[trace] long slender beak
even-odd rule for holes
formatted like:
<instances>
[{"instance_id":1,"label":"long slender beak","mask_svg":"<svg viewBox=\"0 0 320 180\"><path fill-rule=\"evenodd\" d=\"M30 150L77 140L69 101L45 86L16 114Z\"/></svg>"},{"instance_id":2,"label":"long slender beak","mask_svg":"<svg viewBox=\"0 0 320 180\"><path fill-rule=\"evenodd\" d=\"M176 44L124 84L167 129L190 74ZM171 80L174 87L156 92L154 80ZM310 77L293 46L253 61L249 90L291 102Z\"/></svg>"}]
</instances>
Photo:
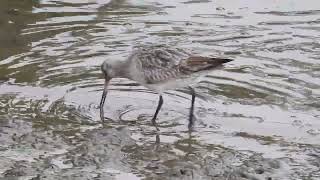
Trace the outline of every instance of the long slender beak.
<instances>
[{"instance_id":1,"label":"long slender beak","mask_svg":"<svg viewBox=\"0 0 320 180\"><path fill-rule=\"evenodd\" d=\"M107 88L110 80L109 78L105 78L104 90L103 91L100 103L100 115L101 121L104 121L104 105L107 93Z\"/></svg>"}]
</instances>

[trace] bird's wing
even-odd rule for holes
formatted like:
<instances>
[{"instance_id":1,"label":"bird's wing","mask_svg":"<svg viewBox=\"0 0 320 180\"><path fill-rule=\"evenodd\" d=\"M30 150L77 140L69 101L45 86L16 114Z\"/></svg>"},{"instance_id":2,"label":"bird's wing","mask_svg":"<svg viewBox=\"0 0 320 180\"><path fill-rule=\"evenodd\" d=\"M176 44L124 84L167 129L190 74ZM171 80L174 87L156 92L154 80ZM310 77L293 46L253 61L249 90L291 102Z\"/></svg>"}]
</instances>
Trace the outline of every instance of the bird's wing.
<instances>
[{"instance_id":1,"label":"bird's wing","mask_svg":"<svg viewBox=\"0 0 320 180\"><path fill-rule=\"evenodd\" d=\"M157 83L163 81L184 76L187 76L191 74L199 71L213 69L220 66L225 63L232 61L231 59L217 58L212 58L197 56L192 56L184 50L176 48L152 47L148 47L150 48L141 49L133 53L137 67L137 68L143 75L145 82L149 84Z\"/></svg>"},{"instance_id":2,"label":"bird's wing","mask_svg":"<svg viewBox=\"0 0 320 180\"><path fill-rule=\"evenodd\" d=\"M186 74L190 74L201 71L206 70L214 69L221 66L223 64L232 61L232 59L220 58L203 57L199 56L192 56L183 61L179 64L179 69L181 73Z\"/></svg>"},{"instance_id":3,"label":"bird's wing","mask_svg":"<svg viewBox=\"0 0 320 180\"><path fill-rule=\"evenodd\" d=\"M180 75L180 71L179 66L181 62L189 57L188 53L180 49L158 47L148 47L150 48L139 49L133 53L135 60L134 60L138 70L143 74L144 79L147 84L152 84L178 77Z\"/></svg>"}]
</instances>

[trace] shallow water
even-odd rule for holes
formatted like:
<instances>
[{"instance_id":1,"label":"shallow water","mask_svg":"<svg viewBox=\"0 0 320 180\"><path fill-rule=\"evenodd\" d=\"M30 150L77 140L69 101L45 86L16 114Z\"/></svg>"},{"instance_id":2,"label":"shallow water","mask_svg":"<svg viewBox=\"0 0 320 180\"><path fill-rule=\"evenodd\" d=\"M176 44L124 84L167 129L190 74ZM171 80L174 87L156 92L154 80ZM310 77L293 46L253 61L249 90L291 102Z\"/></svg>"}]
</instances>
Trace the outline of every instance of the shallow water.
<instances>
[{"instance_id":1,"label":"shallow water","mask_svg":"<svg viewBox=\"0 0 320 180\"><path fill-rule=\"evenodd\" d=\"M26 179L198 179L320 179L320 173L320 31L320 2L316 0L303 1L297 0L245 0L241 1L223 0L157 0L95 0L84 1L76 0L2 0L0 4L0 167L0 178L20 177ZM100 72L100 64L107 59L125 58L133 47L153 43L165 44L186 48L202 55L221 56L236 59L223 69L213 72L197 86L196 113L197 119L194 131L190 135L187 130L187 116L191 98L188 91L169 91L164 96L164 104L158 119L160 130L158 136L150 121L157 104L158 95L127 79L116 79L112 81L105 108L105 116L110 118L104 126L100 123L98 106L103 86L103 78Z\"/></svg>"}]
</instances>

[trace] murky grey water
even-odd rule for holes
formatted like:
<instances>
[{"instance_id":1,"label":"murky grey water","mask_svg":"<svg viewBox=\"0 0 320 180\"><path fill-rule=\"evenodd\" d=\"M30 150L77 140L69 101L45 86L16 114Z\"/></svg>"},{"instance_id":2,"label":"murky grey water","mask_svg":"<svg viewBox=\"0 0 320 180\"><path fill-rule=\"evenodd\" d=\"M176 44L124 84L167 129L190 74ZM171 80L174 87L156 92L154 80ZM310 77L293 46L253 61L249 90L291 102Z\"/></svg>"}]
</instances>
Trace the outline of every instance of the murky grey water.
<instances>
[{"instance_id":1,"label":"murky grey water","mask_svg":"<svg viewBox=\"0 0 320 180\"><path fill-rule=\"evenodd\" d=\"M0 0L0 174L0 178L45 179L235 179L320 179L320 173L320 37L320 0L261 0L255 1L209 0L148 0L84 0ZM154 93L125 79L114 79L106 103L106 116L111 120L104 126L100 125L98 105L103 83L99 67L104 60L125 57L133 46L156 43L189 48L200 54L230 57L236 59L224 69L212 73L197 87L198 97L196 103L197 120L195 130L190 136L187 130L187 119L190 95L183 91L171 91L164 95L165 102L159 117L160 132L159 137L150 123L150 119L156 107L158 98Z\"/></svg>"}]
</instances>

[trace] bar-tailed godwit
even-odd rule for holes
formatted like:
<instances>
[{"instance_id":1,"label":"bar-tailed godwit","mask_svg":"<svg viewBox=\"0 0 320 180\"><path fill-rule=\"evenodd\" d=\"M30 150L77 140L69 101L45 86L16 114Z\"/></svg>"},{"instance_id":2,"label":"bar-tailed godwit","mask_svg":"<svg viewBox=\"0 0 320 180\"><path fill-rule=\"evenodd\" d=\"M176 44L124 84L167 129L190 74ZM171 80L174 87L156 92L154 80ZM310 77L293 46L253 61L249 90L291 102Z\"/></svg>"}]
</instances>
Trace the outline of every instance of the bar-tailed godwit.
<instances>
[{"instance_id":1,"label":"bar-tailed godwit","mask_svg":"<svg viewBox=\"0 0 320 180\"><path fill-rule=\"evenodd\" d=\"M105 83L100 105L100 116L103 121L104 119L104 112L103 108L107 92L107 87L111 78L126 78L135 81L144 86L160 94L157 108L151 121L154 126L156 126L156 119L163 102L162 94L165 90L189 87L192 96L189 114L189 129L192 128L194 122L193 113L194 109L195 93L193 86L199 81L200 77L228 62L232 61L231 59L195 56L181 49L163 46L151 46L147 47L143 47L133 51L129 57L123 60L112 60L112 59L104 61L101 67L105 79Z\"/></svg>"}]
</instances>

